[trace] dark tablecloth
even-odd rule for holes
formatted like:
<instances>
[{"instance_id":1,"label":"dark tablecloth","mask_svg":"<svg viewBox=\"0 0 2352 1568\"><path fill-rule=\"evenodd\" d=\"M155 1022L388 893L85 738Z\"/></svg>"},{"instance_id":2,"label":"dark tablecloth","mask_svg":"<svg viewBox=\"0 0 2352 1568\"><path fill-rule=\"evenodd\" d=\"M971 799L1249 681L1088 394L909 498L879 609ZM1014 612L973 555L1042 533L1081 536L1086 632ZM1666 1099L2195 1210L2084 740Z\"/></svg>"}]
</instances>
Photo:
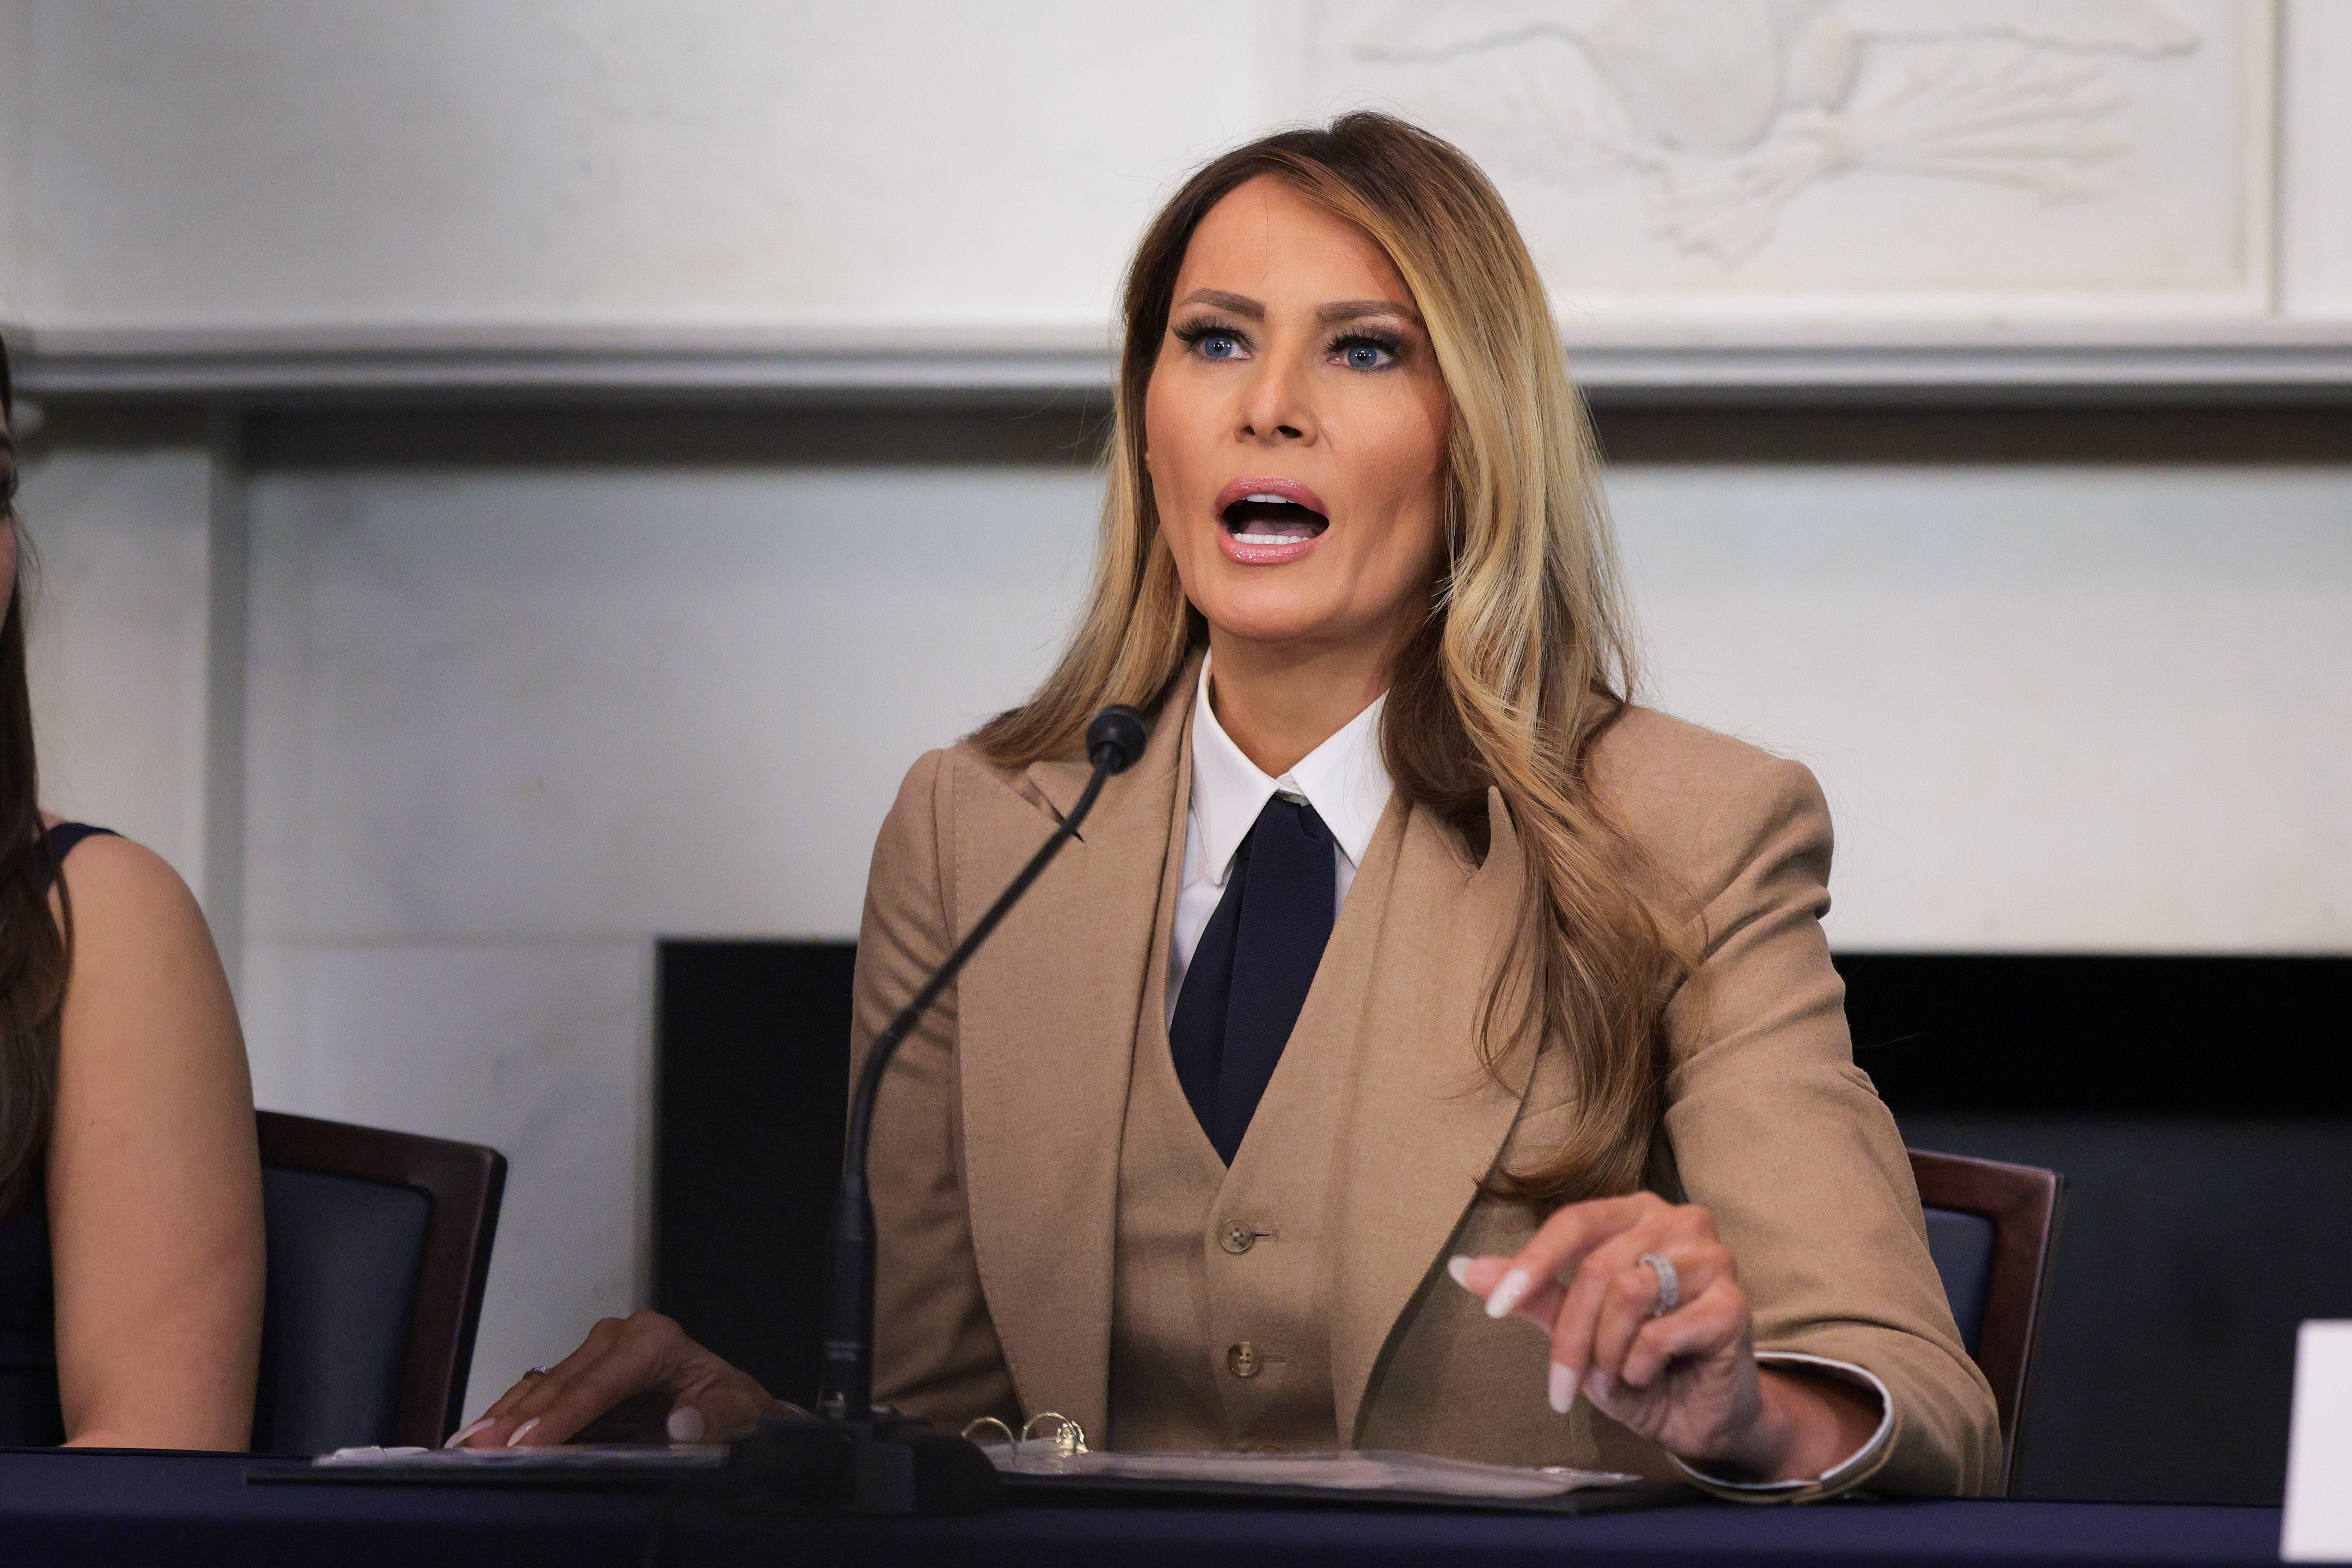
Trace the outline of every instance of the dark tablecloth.
<instances>
[{"instance_id":1,"label":"dark tablecloth","mask_svg":"<svg viewBox=\"0 0 2352 1568\"><path fill-rule=\"evenodd\" d=\"M1489 1567L1567 1562L1685 1568L1736 1564L1937 1565L2245 1564L2277 1561L2278 1510L2261 1508L1980 1501L1832 1504L1802 1509L1754 1509L1714 1503L1587 1518L1314 1508L1192 1509L1022 1505L988 1517L924 1521L765 1516L708 1501L680 1504L663 1523L662 1564L856 1564L916 1562L1029 1568L1144 1568L1213 1562L1234 1568L1364 1568L1439 1562ZM643 1561L658 1504L650 1495L443 1488L247 1484L242 1456L0 1452L0 1563L111 1568L115 1564L483 1564L487 1568L634 1568Z\"/></svg>"}]
</instances>

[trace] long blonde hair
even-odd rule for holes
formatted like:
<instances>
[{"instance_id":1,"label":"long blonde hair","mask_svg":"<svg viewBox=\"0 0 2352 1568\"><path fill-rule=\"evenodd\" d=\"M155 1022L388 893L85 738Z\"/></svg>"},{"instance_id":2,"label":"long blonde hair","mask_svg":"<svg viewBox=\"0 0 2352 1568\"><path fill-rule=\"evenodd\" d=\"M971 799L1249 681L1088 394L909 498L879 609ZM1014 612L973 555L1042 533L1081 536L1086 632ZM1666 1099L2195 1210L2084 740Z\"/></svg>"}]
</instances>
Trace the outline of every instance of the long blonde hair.
<instances>
[{"instance_id":1,"label":"long blonde hair","mask_svg":"<svg viewBox=\"0 0 2352 1568\"><path fill-rule=\"evenodd\" d=\"M1060 663L1028 703L993 719L975 739L1000 766L1081 754L1087 721L1105 703L1160 706L1206 626L1186 598L1161 530L1143 458L1144 401L1190 236L1217 201L1252 178L1271 174L1381 245L1418 304L1453 405L1444 504L1447 551L1427 621L1394 671L1381 739L1397 789L1459 830L1475 855L1486 853L1488 787L1506 803L1527 865L1517 931L1488 990L1479 1047L1491 1071L1525 1047L1566 1051L1582 1113L1567 1143L1533 1168L1496 1174L1491 1191L1543 1208L1639 1184L1662 1112L1665 1003L1690 968L1688 956L1642 894L1646 862L1596 802L1588 765L1596 740L1629 702L1635 668L1590 425L1570 384L1544 288L1506 205L1474 163L1448 142L1386 114L1356 111L1324 128L1283 132L1244 145L1202 166L1171 199L1146 231L1126 279L1123 342L1099 558L1089 605Z\"/></svg>"}]
</instances>

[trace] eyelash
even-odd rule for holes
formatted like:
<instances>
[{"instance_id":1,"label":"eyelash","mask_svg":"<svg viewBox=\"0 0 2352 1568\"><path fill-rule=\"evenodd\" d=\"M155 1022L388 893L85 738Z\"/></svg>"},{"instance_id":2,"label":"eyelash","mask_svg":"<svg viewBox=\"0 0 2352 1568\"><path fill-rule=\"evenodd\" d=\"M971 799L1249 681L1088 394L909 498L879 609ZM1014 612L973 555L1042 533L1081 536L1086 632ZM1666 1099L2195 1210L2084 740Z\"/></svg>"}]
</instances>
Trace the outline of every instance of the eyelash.
<instances>
[{"instance_id":1,"label":"eyelash","mask_svg":"<svg viewBox=\"0 0 2352 1568\"><path fill-rule=\"evenodd\" d=\"M1212 337L1226 337L1244 345L1248 342L1247 335L1236 329L1221 324L1212 320L1195 320L1171 328L1173 335L1189 349L1197 348L1200 343Z\"/></svg>"},{"instance_id":2,"label":"eyelash","mask_svg":"<svg viewBox=\"0 0 2352 1568\"><path fill-rule=\"evenodd\" d=\"M1374 347L1390 355L1392 362L1402 362L1405 356L1405 343L1402 334L1358 327L1334 338L1324 348L1328 356L1359 345ZM1173 335L1190 349L1213 337L1227 337L1246 347L1250 342L1247 334L1238 329L1209 320L1199 320L1172 328Z\"/></svg>"},{"instance_id":3,"label":"eyelash","mask_svg":"<svg viewBox=\"0 0 2352 1568\"><path fill-rule=\"evenodd\" d=\"M1388 354L1392 363L1402 363L1405 356L1404 340L1401 334L1360 328L1334 340L1327 348L1327 353L1337 353L1359 345L1373 347Z\"/></svg>"}]
</instances>

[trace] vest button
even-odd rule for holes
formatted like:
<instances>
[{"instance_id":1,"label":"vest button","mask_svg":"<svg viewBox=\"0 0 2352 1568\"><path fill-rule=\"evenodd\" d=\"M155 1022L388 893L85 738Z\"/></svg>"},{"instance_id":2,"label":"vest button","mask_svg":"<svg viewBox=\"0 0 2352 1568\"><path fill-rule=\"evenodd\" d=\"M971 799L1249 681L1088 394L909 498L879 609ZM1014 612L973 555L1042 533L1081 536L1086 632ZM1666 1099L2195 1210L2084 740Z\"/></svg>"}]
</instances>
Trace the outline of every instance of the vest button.
<instances>
[{"instance_id":1,"label":"vest button","mask_svg":"<svg viewBox=\"0 0 2352 1568\"><path fill-rule=\"evenodd\" d=\"M1229 1347L1226 1359L1229 1371L1236 1377L1245 1379L1253 1377L1261 1371L1264 1363L1260 1352L1251 1342L1241 1342Z\"/></svg>"},{"instance_id":2,"label":"vest button","mask_svg":"<svg viewBox=\"0 0 2352 1568\"><path fill-rule=\"evenodd\" d=\"M1239 1222L1229 1222L1223 1229L1220 1239L1223 1249L1230 1254L1240 1255L1248 1252L1255 1244L1255 1234L1249 1226Z\"/></svg>"}]
</instances>

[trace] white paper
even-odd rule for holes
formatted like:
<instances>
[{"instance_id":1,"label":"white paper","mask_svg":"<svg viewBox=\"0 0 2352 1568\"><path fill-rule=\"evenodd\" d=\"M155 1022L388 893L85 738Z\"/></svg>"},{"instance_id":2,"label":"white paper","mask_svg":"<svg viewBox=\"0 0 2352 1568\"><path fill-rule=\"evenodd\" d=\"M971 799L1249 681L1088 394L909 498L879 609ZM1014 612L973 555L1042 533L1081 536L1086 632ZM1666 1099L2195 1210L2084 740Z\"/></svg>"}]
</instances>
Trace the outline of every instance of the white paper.
<instances>
[{"instance_id":1,"label":"white paper","mask_svg":"<svg viewBox=\"0 0 2352 1568\"><path fill-rule=\"evenodd\" d=\"M2298 1335L2281 1551L2285 1562L2352 1563L2352 1321L2309 1321L2302 1324Z\"/></svg>"},{"instance_id":2,"label":"white paper","mask_svg":"<svg viewBox=\"0 0 2352 1568\"><path fill-rule=\"evenodd\" d=\"M1628 1483L1640 1478L1621 1473L1576 1470L1561 1467L1522 1468L1391 1451L1343 1451L1276 1454L1188 1453L1055 1453L1044 1443L1026 1443L1017 1452L1003 1444L982 1445L999 1469L1027 1476L1095 1476L1131 1479L1307 1487L1345 1491L1389 1490L1514 1500L1550 1498L1583 1489Z\"/></svg>"},{"instance_id":3,"label":"white paper","mask_svg":"<svg viewBox=\"0 0 2352 1568\"><path fill-rule=\"evenodd\" d=\"M724 1466L728 1450L720 1445L677 1445L659 1447L619 1445L581 1445L499 1448L345 1447L311 1460L315 1468L408 1469L428 1471L492 1468L576 1471L617 1468L699 1469Z\"/></svg>"}]
</instances>

